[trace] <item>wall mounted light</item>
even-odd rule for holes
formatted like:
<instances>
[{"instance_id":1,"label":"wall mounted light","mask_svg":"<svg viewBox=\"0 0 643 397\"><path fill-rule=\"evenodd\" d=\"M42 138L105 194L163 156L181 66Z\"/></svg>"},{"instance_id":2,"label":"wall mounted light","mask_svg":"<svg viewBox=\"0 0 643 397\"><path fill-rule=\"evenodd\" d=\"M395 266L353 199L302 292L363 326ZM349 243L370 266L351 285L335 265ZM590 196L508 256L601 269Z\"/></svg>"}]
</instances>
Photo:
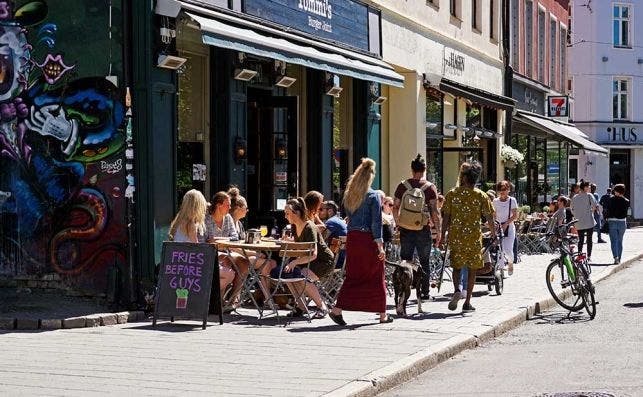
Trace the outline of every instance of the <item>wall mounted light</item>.
<instances>
[{"instance_id":1,"label":"wall mounted light","mask_svg":"<svg viewBox=\"0 0 643 397\"><path fill-rule=\"evenodd\" d=\"M432 122L426 122L426 128L431 129L436 129L438 127L438 123Z\"/></svg>"},{"instance_id":2,"label":"wall mounted light","mask_svg":"<svg viewBox=\"0 0 643 397\"><path fill-rule=\"evenodd\" d=\"M276 80L275 81L275 86L284 87L282 88L287 88L294 84L297 80L296 78L291 77L283 75L281 76L277 76Z\"/></svg>"},{"instance_id":3,"label":"wall mounted light","mask_svg":"<svg viewBox=\"0 0 643 397\"><path fill-rule=\"evenodd\" d=\"M326 73L326 79L325 88L326 94L338 98L343 89L340 85L340 76L329 73Z\"/></svg>"},{"instance_id":4,"label":"wall mounted light","mask_svg":"<svg viewBox=\"0 0 643 397\"><path fill-rule=\"evenodd\" d=\"M249 69L245 69L238 68L240 69L235 69L234 75L234 79L242 81L249 81L257 75L257 71Z\"/></svg>"},{"instance_id":5,"label":"wall mounted light","mask_svg":"<svg viewBox=\"0 0 643 397\"><path fill-rule=\"evenodd\" d=\"M186 58L170 55L160 54L157 61L157 67L175 70L179 69L187 60Z\"/></svg>"},{"instance_id":6,"label":"wall mounted light","mask_svg":"<svg viewBox=\"0 0 643 397\"><path fill-rule=\"evenodd\" d=\"M247 158L247 141L240 137L236 137L234 143L233 152L233 156L236 163L239 164Z\"/></svg>"},{"instance_id":7,"label":"wall mounted light","mask_svg":"<svg viewBox=\"0 0 643 397\"><path fill-rule=\"evenodd\" d=\"M287 145L285 141L281 139L280 139L276 141L275 146L275 157L280 160L288 159L287 158L288 156Z\"/></svg>"}]
</instances>

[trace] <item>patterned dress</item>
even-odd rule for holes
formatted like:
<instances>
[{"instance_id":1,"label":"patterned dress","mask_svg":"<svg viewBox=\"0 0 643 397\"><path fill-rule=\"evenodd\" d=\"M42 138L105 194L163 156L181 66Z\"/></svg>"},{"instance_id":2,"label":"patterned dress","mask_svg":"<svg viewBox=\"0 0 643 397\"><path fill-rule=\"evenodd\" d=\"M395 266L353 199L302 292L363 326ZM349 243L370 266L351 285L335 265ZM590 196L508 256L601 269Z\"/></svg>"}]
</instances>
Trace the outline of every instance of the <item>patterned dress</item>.
<instances>
[{"instance_id":1,"label":"patterned dress","mask_svg":"<svg viewBox=\"0 0 643 397\"><path fill-rule=\"evenodd\" d=\"M446 194L442 212L450 217L450 225L448 231L448 243L450 251L450 263L453 268L458 269L465 267L472 269L479 269L483 267L482 246L482 236L480 224L480 219L484 216L493 219L493 208L487 194L476 188L456 187Z\"/></svg>"}]
</instances>

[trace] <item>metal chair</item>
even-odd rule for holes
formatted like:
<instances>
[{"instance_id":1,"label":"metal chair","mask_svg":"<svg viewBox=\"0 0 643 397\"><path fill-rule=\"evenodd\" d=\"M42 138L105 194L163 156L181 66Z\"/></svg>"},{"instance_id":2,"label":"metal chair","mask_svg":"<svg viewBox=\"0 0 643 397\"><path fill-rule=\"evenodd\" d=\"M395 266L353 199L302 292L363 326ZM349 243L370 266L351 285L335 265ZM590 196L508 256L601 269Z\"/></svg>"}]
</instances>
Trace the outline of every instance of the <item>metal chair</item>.
<instances>
[{"instance_id":1,"label":"metal chair","mask_svg":"<svg viewBox=\"0 0 643 397\"><path fill-rule=\"evenodd\" d=\"M278 278L270 277L271 282L275 285L270 297L270 301L274 302L274 297L280 295L278 292L281 286L287 286L294 298L295 304L300 303L303 305L306 316L310 323L311 317L308 307L308 302L305 295L306 284L313 282L303 275L299 277L289 277L283 272L284 268L293 258L312 257L316 247L316 242L291 242L287 241L282 243L279 255L281 262L278 266ZM309 269L310 264L310 260L304 265L298 265L298 269ZM279 315L277 311L276 315L279 322Z\"/></svg>"},{"instance_id":2,"label":"metal chair","mask_svg":"<svg viewBox=\"0 0 643 397\"><path fill-rule=\"evenodd\" d=\"M319 281L319 288L321 296L326 302L330 306L334 305L339 291L344 281L346 260L345 258L346 240L346 236L337 237L338 243L338 248L336 251L334 258L334 264L335 264L333 272L324 279ZM341 257L340 253L344 253L343 259L342 263L339 263Z\"/></svg>"}]
</instances>

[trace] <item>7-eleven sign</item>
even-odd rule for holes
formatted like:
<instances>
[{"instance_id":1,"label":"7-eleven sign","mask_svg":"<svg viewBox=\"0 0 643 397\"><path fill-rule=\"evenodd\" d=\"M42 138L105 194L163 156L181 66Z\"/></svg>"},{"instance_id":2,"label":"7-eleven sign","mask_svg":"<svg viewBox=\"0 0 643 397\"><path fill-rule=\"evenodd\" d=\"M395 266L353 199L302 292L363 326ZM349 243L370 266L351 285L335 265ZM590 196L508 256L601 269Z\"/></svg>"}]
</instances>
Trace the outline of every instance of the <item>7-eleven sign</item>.
<instances>
[{"instance_id":1,"label":"7-eleven sign","mask_svg":"<svg viewBox=\"0 0 643 397\"><path fill-rule=\"evenodd\" d=\"M548 96L548 117L568 117L569 114L568 109L568 96Z\"/></svg>"}]
</instances>

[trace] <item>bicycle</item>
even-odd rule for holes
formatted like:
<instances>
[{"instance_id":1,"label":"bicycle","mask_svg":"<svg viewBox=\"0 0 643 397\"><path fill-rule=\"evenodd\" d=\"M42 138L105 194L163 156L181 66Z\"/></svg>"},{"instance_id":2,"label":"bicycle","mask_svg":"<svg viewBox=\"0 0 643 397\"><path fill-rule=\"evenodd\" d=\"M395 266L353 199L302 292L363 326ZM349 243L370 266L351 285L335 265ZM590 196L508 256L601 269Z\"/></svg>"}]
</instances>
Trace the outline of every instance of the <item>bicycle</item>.
<instances>
[{"instance_id":1,"label":"bicycle","mask_svg":"<svg viewBox=\"0 0 643 397\"><path fill-rule=\"evenodd\" d=\"M549 292L558 304L569 311L568 317L573 312L577 312L585 308L591 320L595 318L596 310L595 290L590 278L591 268L584 253L574 252L573 244L576 237L567 234L569 227L579 221L575 219L568 223L554 227L553 231L547 232L543 240L549 239L550 246L560 253L559 257L552 260L546 270L546 282Z\"/></svg>"}]
</instances>

